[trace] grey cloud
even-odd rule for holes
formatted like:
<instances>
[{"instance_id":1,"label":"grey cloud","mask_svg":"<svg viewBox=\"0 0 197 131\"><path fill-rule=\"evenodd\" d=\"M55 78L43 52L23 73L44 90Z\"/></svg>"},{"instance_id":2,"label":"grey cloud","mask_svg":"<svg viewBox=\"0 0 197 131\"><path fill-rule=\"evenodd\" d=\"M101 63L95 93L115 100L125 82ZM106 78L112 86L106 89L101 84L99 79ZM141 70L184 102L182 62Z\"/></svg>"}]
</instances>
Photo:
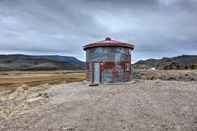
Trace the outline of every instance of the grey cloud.
<instances>
[{"instance_id":1,"label":"grey cloud","mask_svg":"<svg viewBox=\"0 0 197 131\"><path fill-rule=\"evenodd\" d=\"M1 47L0 52L12 51L15 52L47 53L55 53L78 56L80 59L84 59L84 53L82 49L82 45L92 42L103 39L108 36L125 41L134 42L136 46L134 57L136 59L160 56L177 55L191 52L196 54L197 46L197 26L196 22L197 4L196 0L116 0L78 0L74 1L58 0L0 0L0 45Z\"/></svg>"}]
</instances>

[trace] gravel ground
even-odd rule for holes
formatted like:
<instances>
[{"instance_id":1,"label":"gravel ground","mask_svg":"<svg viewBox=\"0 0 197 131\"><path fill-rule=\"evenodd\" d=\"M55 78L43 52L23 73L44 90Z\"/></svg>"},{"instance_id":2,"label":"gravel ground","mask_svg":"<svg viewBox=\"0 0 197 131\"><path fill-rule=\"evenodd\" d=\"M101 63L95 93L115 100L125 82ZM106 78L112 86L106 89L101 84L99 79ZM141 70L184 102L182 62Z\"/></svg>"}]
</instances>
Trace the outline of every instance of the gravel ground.
<instances>
[{"instance_id":1,"label":"gravel ground","mask_svg":"<svg viewBox=\"0 0 197 131\"><path fill-rule=\"evenodd\" d=\"M65 84L59 85L55 85L50 88L40 90L37 88L25 91L21 89L12 93L7 97L0 97L1 114L0 115L0 130L5 131L52 131L197 131L197 82L166 81L156 80L151 81L143 80L137 80L125 84L109 85L101 85L97 87L90 87L84 82Z\"/></svg>"}]
</instances>

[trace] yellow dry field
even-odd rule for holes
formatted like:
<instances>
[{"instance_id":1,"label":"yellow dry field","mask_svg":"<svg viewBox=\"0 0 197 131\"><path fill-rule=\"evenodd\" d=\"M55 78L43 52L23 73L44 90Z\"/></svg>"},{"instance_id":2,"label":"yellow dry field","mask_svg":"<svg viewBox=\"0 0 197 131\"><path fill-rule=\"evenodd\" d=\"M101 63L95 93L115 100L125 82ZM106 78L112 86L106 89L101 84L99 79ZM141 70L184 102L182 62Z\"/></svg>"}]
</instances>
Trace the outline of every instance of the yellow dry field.
<instances>
[{"instance_id":1,"label":"yellow dry field","mask_svg":"<svg viewBox=\"0 0 197 131\"><path fill-rule=\"evenodd\" d=\"M44 84L56 84L65 83L76 82L85 80L85 72L83 71L13 71L11 72L0 72L0 90L5 89L11 89L17 87L24 86L27 88Z\"/></svg>"}]
</instances>

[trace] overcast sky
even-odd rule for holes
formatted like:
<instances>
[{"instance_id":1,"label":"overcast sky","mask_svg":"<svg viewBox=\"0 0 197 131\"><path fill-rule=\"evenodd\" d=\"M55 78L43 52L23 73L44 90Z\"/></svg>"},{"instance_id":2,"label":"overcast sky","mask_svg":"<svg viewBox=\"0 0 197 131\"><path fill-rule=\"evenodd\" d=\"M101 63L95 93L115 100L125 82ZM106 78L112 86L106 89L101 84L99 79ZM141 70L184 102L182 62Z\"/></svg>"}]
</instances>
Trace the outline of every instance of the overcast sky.
<instances>
[{"instance_id":1,"label":"overcast sky","mask_svg":"<svg viewBox=\"0 0 197 131\"><path fill-rule=\"evenodd\" d=\"M136 47L133 53L133 59L136 61L140 59L168 57L185 54L197 54L197 0L0 0L0 53L17 53L34 54L69 55L74 56L84 61L84 54L82 46L89 43L105 39L108 36L114 39L123 41L133 43Z\"/></svg>"}]
</instances>

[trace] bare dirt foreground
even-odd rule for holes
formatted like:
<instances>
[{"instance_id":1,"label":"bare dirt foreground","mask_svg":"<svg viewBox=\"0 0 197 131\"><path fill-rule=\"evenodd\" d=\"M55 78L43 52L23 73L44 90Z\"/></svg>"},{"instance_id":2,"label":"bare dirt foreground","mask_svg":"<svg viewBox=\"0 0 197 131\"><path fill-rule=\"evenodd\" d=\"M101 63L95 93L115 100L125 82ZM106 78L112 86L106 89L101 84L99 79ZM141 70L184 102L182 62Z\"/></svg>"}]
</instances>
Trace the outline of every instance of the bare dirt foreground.
<instances>
[{"instance_id":1,"label":"bare dirt foreground","mask_svg":"<svg viewBox=\"0 0 197 131\"><path fill-rule=\"evenodd\" d=\"M0 130L5 131L28 131L26 130L35 131L197 131L197 82L187 82L152 80L137 80L125 84L113 85L101 85L97 87L89 87L86 82L82 82L57 85L50 85L52 88L48 88L49 85L45 85L27 90L20 88L5 97L5 93L0 95Z\"/></svg>"}]
</instances>

